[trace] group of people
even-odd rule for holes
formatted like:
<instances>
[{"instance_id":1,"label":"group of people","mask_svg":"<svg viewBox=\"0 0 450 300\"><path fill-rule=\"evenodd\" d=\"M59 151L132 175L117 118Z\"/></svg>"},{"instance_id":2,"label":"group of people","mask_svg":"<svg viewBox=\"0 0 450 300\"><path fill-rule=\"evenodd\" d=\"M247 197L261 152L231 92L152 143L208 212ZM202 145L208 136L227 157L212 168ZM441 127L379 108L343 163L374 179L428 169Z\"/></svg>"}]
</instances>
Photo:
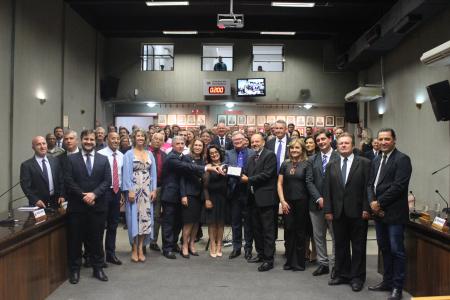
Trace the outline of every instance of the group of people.
<instances>
[{"instance_id":1,"label":"group of people","mask_svg":"<svg viewBox=\"0 0 450 300\"><path fill-rule=\"evenodd\" d=\"M305 271L305 260L318 260L318 267L312 274L318 276L331 273L329 285L350 284L352 291L361 291L366 278L366 248L368 221L371 217L375 220L378 245L383 255L384 269L383 282L368 289L376 291L390 291L389 299L400 299L405 278L405 252L403 242L404 225L408 220L407 190L412 169L409 157L396 149L396 135L393 129L381 129L367 151L356 149L354 136L337 127L334 133L321 129L313 134L312 127L306 131L307 136L300 136L291 125L279 120L259 131L255 128L230 130L222 123L215 125L212 131L202 128L198 131L184 130L177 126L161 128L151 125L147 131L134 127L131 134L124 128L107 127L108 133L102 127L81 132L79 149L77 132L56 127L53 134L35 137L31 144L36 155L22 164L20 173L22 188L31 205L42 207L56 207L67 200L69 236L68 255L71 284L78 283L82 257L93 267L95 277L103 281L108 281L103 269L106 263L121 264L115 253L115 241L122 199L125 207L132 262L145 262L146 246L161 252L167 259L175 259L178 252L185 259L199 255L194 245L201 224L208 225L209 255L214 258L222 256L224 225L231 224L233 248L229 259L239 257L243 246L245 259L250 263L259 263L258 271L268 271L274 267L275 242L278 234L278 216L282 215L284 228L285 256L284 270ZM332 239L332 255L328 255L326 235L328 230ZM162 248L157 244L160 227L162 238Z\"/></svg>"}]
</instances>

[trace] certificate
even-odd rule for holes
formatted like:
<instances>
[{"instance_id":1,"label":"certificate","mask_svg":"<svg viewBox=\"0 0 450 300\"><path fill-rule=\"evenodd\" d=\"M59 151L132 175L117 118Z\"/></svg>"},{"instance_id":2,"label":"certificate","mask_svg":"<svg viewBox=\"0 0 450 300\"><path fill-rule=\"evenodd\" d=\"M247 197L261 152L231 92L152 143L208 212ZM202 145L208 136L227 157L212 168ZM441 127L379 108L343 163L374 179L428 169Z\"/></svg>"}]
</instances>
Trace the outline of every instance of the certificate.
<instances>
[{"instance_id":1,"label":"certificate","mask_svg":"<svg viewBox=\"0 0 450 300\"><path fill-rule=\"evenodd\" d=\"M233 176L237 176L240 177L242 173L242 168L240 167L236 167L228 166L227 171L227 175Z\"/></svg>"}]
</instances>

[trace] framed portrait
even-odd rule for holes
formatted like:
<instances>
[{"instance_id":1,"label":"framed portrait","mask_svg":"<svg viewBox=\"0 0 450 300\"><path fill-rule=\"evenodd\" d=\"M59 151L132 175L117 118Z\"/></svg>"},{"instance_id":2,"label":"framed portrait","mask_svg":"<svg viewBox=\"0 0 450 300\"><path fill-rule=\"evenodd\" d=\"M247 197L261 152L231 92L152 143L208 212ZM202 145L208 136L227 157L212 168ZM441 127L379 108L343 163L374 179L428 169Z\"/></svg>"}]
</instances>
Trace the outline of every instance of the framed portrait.
<instances>
[{"instance_id":1,"label":"framed portrait","mask_svg":"<svg viewBox=\"0 0 450 300\"><path fill-rule=\"evenodd\" d=\"M270 124L272 124L276 122L276 116L272 115L268 115L266 118L266 122Z\"/></svg>"},{"instance_id":2,"label":"framed portrait","mask_svg":"<svg viewBox=\"0 0 450 300\"><path fill-rule=\"evenodd\" d=\"M324 117L322 116L317 116L315 120L316 124L316 127L324 127L325 123L324 125Z\"/></svg>"},{"instance_id":3,"label":"framed portrait","mask_svg":"<svg viewBox=\"0 0 450 300\"><path fill-rule=\"evenodd\" d=\"M192 126L196 125L196 119L195 117L197 116L193 115L187 115L186 121L186 125L188 125Z\"/></svg>"},{"instance_id":4,"label":"framed portrait","mask_svg":"<svg viewBox=\"0 0 450 300\"><path fill-rule=\"evenodd\" d=\"M166 125L167 121L167 115L158 115L158 121L157 119L158 125Z\"/></svg>"},{"instance_id":5,"label":"framed portrait","mask_svg":"<svg viewBox=\"0 0 450 300\"><path fill-rule=\"evenodd\" d=\"M227 115L227 124L228 126L232 126L236 125L236 115Z\"/></svg>"},{"instance_id":6,"label":"framed portrait","mask_svg":"<svg viewBox=\"0 0 450 300\"><path fill-rule=\"evenodd\" d=\"M306 116L306 126L310 127L314 127L315 125L315 120L314 116Z\"/></svg>"},{"instance_id":7,"label":"framed portrait","mask_svg":"<svg viewBox=\"0 0 450 300\"><path fill-rule=\"evenodd\" d=\"M256 120L257 122L257 126L264 126L264 125L266 122L266 116L264 115L260 116L262 115L258 115L256 119L258 120Z\"/></svg>"},{"instance_id":8,"label":"framed portrait","mask_svg":"<svg viewBox=\"0 0 450 300\"><path fill-rule=\"evenodd\" d=\"M345 123L344 121L344 117L337 117L335 118L336 120L336 127L344 127Z\"/></svg>"},{"instance_id":9,"label":"framed portrait","mask_svg":"<svg viewBox=\"0 0 450 300\"><path fill-rule=\"evenodd\" d=\"M286 116L286 123L289 124L294 124L295 126L296 122L296 116Z\"/></svg>"},{"instance_id":10,"label":"framed portrait","mask_svg":"<svg viewBox=\"0 0 450 300\"><path fill-rule=\"evenodd\" d=\"M286 116L276 116L276 121L279 120L287 121L286 120Z\"/></svg>"},{"instance_id":11,"label":"framed portrait","mask_svg":"<svg viewBox=\"0 0 450 300\"><path fill-rule=\"evenodd\" d=\"M237 115L237 125L246 125L247 121L247 119L246 115Z\"/></svg>"},{"instance_id":12,"label":"framed portrait","mask_svg":"<svg viewBox=\"0 0 450 300\"><path fill-rule=\"evenodd\" d=\"M168 115L167 120L167 125L172 125L177 124L177 116L175 115Z\"/></svg>"},{"instance_id":13,"label":"framed portrait","mask_svg":"<svg viewBox=\"0 0 450 300\"><path fill-rule=\"evenodd\" d=\"M247 121L246 125L252 126L256 125L256 116L254 115L247 115L247 120L245 121Z\"/></svg>"},{"instance_id":14,"label":"framed portrait","mask_svg":"<svg viewBox=\"0 0 450 300\"><path fill-rule=\"evenodd\" d=\"M186 115L177 115L176 119L177 121L177 125L186 125Z\"/></svg>"},{"instance_id":15,"label":"framed portrait","mask_svg":"<svg viewBox=\"0 0 450 300\"><path fill-rule=\"evenodd\" d=\"M335 124L334 116L325 116L325 126L330 127L334 127L334 122Z\"/></svg>"},{"instance_id":16,"label":"framed portrait","mask_svg":"<svg viewBox=\"0 0 450 300\"><path fill-rule=\"evenodd\" d=\"M296 119L296 125L298 126L302 126L304 127L306 125L305 116L297 116Z\"/></svg>"},{"instance_id":17,"label":"framed portrait","mask_svg":"<svg viewBox=\"0 0 450 300\"><path fill-rule=\"evenodd\" d=\"M196 125L201 126L201 125L205 125L206 123L206 119L205 115L197 115L196 118Z\"/></svg>"},{"instance_id":18,"label":"framed portrait","mask_svg":"<svg viewBox=\"0 0 450 300\"><path fill-rule=\"evenodd\" d=\"M218 115L217 118L217 123L222 123L227 124L227 116L225 115Z\"/></svg>"}]
</instances>

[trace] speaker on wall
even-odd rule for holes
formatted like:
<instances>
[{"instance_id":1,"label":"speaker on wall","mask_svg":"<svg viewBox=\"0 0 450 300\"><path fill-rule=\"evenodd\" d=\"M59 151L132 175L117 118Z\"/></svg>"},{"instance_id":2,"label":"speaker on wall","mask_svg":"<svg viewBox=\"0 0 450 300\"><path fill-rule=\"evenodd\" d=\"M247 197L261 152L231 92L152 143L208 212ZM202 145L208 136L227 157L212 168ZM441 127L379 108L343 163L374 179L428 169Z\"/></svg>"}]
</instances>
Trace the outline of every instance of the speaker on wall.
<instances>
[{"instance_id":1,"label":"speaker on wall","mask_svg":"<svg viewBox=\"0 0 450 300\"><path fill-rule=\"evenodd\" d=\"M349 123L359 123L358 108L357 103L352 102L349 102L345 103L345 121Z\"/></svg>"},{"instance_id":2,"label":"speaker on wall","mask_svg":"<svg viewBox=\"0 0 450 300\"><path fill-rule=\"evenodd\" d=\"M115 77L109 76L108 76L101 80L100 85L100 95L101 99L105 101L116 97L119 83L119 79Z\"/></svg>"},{"instance_id":3,"label":"speaker on wall","mask_svg":"<svg viewBox=\"0 0 450 300\"><path fill-rule=\"evenodd\" d=\"M448 80L446 80L427 86L427 90L432 107L437 121L448 121L450 118L450 85Z\"/></svg>"}]
</instances>

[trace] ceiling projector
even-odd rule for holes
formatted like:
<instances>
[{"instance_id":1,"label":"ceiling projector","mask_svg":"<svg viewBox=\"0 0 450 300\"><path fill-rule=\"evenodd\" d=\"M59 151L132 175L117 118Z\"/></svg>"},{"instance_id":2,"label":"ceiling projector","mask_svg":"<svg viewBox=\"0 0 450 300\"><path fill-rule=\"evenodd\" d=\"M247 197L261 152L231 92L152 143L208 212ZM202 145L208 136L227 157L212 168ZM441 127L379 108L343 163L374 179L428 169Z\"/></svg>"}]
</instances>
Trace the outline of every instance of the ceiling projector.
<instances>
[{"instance_id":1,"label":"ceiling projector","mask_svg":"<svg viewBox=\"0 0 450 300\"><path fill-rule=\"evenodd\" d=\"M244 15L242 14L218 14L217 17L217 26L219 29L232 28L243 28L244 26Z\"/></svg>"}]
</instances>

